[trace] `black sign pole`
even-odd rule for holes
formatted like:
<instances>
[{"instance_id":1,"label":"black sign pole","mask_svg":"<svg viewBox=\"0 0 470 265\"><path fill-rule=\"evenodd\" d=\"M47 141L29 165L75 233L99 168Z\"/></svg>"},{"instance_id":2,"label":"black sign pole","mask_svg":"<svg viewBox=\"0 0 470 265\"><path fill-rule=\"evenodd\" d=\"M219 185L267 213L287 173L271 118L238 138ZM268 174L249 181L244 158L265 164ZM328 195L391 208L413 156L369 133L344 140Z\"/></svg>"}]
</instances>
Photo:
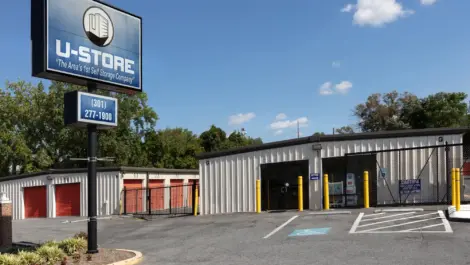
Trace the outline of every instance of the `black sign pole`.
<instances>
[{"instance_id":1,"label":"black sign pole","mask_svg":"<svg viewBox=\"0 0 470 265\"><path fill-rule=\"evenodd\" d=\"M87 124L88 136L88 160L87 164L88 170L88 234L88 249L87 253L91 254L98 253L97 236L97 170L96 166L97 162L97 125L93 124ZM88 92L92 93L96 91L96 84L88 84Z\"/></svg>"}]
</instances>

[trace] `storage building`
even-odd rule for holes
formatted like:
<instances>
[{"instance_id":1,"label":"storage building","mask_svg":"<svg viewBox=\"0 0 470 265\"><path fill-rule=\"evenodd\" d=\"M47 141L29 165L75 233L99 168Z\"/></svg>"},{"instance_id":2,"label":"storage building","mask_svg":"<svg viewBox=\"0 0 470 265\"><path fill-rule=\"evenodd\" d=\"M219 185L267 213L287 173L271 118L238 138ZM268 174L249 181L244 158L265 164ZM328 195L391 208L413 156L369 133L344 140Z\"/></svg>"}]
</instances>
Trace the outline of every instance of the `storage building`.
<instances>
[{"instance_id":1,"label":"storage building","mask_svg":"<svg viewBox=\"0 0 470 265\"><path fill-rule=\"evenodd\" d=\"M330 201L330 207L361 207L363 203L363 171L369 171L370 206L385 205L432 203L445 203L449 200L450 172L452 167L458 167L463 169L468 155L465 147L468 142L467 128L440 128L438 129L406 130L381 132L312 136L217 152L201 154L199 165L201 202L200 207L201 214L213 214L239 212L254 212L256 208L256 180L261 179L261 196L262 210L275 210L296 209L298 205L298 176L303 176L304 209L318 210L323 208L323 174L328 174Z\"/></svg>"},{"instance_id":2,"label":"storage building","mask_svg":"<svg viewBox=\"0 0 470 265\"><path fill-rule=\"evenodd\" d=\"M191 201L192 184L197 182L199 178L197 170L121 167L98 168L97 177L97 216L116 215L122 213L144 213L159 211L180 206L187 206ZM87 169L67 169L63 170L50 170L36 173L0 178L0 190L12 201L13 211L13 219L35 218L44 217L52 218L62 216L87 216L88 195L87 178Z\"/></svg>"}]
</instances>

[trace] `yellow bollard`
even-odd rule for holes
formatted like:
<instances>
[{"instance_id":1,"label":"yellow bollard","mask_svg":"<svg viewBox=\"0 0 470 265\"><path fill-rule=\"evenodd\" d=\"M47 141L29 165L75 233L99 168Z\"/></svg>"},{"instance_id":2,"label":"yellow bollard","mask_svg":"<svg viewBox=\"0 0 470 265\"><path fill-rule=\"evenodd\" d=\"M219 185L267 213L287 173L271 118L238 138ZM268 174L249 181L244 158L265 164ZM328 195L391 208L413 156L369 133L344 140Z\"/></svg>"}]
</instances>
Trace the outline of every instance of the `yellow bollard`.
<instances>
[{"instance_id":1,"label":"yellow bollard","mask_svg":"<svg viewBox=\"0 0 470 265\"><path fill-rule=\"evenodd\" d=\"M363 176L363 185L364 199L364 208L369 208L369 176L368 171L364 171Z\"/></svg>"},{"instance_id":2,"label":"yellow bollard","mask_svg":"<svg viewBox=\"0 0 470 265\"><path fill-rule=\"evenodd\" d=\"M324 210L328 210L330 209L329 198L329 191L328 178L328 174L324 174L323 182L323 186L324 204Z\"/></svg>"},{"instance_id":3,"label":"yellow bollard","mask_svg":"<svg viewBox=\"0 0 470 265\"><path fill-rule=\"evenodd\" d=\"M261 213L261 184L259 179L257 179L256 182L256 211L257 213Z\"/></svg>"},{"instance_id":4,"label":"yellow bollard","mask_svg":"<svg viewBox=\"0 0 470 265\"><path fill-rule=\"evenodd\" d=\"M298 205L299 211L303 211L303 180L302 176L298 176Z\"/></svg>"},{"instance_id":5,"label":"yellow bollard","mask_svg":"<svg viewBox=\"0 0 470 265\"><path fill-rule=\"evenodd\" d=\"M196 187L195 192L195 205L193 207L194 216L197 216L198 214L199 199L198 188L199 187Z\"/></svg>"},{"instance_id":6,"label":"yellow bollard","mask_svg":"<svg viewBox=\"0 0 470 265\"><path fill-rule=\"evenodd\" d=\"M460 211L461 202L460 185L460 169L458 168L456 168L455 174L456 178L455 176L456 182L455 180L456 196L456 211Z\"/></svg>"},{"instance_id":7,"label":"yellow bollard","mask_svg":"<svg viewBox=\"0 0 470 265\"><path fill-rule=\"evenodd\" d=\"M452 206L456 207L456 184L455 186L456 178L456 168L452 168L451 177L451 188L452 202Z\"/></svg>"}]
</instances>

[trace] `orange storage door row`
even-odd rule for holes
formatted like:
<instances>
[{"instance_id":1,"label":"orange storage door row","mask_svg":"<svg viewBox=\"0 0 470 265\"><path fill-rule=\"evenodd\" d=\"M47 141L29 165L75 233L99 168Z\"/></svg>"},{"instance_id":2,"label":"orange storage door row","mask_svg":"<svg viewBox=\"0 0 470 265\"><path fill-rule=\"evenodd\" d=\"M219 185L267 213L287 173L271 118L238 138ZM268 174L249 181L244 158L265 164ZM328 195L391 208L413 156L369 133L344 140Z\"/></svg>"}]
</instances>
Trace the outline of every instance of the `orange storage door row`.
<instances>
[{"instance_id":1,"label":"orange storage door row","mask_svg":"<svg viewBox=\"0 0 470 265\"><path fill-rule=\"evenodd\" d=\"M164 208L164 197L165 191L164 184L164 180L160 179L156 180L157 179L155 179L149 180L150 195L151 211L156 211L163 210Z\"/></svg>"},{"instance_id":2,"label":"orange storage door row","mask_svg":"<svg viewBox=\"0 0 470 265\"><path fill-rule=\"evenodd\" d=\"M172 208L179 208L184 207L184 195L183 197L184 185L183 187L184 180L181 180L174 179L170 180L171 205Z\"/></svg>"},{"instance_id":3,"label":"orange storage door row","mask_svg":"<svg viewBox=\"0 0 470 265\"><path fill-rule=\"evenodd\" d=\"M47 190L46 186L38 186L34 187L25 187L23 190L24 206L24 210L25 218L34 218L47 217Z\"/></svg>"},{"instance_id":4,"label":"orange storage door row","mask_svg":"<svg viewBox=\"0 0 470 265\"><path fill-rule=\"evenodd\" d=\"M80 183L74 183L72 184L63 184L55 186L56 208L56 216L80 216Z\"/></svg>"},{"instance_id":5,"label":"orange storage door row","mask_svg":"<svg viewBox=\"0 0 470 265\"><path fill-rule=\"evenodd\" d=\"M125 207L127 213L138 213L142 212L143 199L142 180L136 179L138 180L132 179L134 180L124 180L124 187L126 190L125 197L126 195L126 203Z\"/></svg>"}]
</instances>

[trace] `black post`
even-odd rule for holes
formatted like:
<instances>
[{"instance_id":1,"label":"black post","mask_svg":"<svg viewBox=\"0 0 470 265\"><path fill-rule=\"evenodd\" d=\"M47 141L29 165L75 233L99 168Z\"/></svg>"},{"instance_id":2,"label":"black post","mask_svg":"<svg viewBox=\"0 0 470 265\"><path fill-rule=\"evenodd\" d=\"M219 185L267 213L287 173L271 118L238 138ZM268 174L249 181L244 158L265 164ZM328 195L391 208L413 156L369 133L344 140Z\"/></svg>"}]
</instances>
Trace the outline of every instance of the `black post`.
<instances>
[{"instance_id":1,"label":"black post","mask_svg":"<svg viewBox=\"0 0 470 265\"><path fill-rule=\"evenodd\" d=\"M448 204L451 203L451 197L450 199L451 193L451 186L448 184L452 182L451 177L451 168L449 155L449 151L450 149L448 145L448 143L446 140L445 145L445 160L446 166L446 186L447 202Z\"/></svg>"},{"instance_id":2,"label":"black post","mask_svg":"<svg viewBox=\"0 0 470 265\"><path fill-rule=\"evenodd\" d=\"M87 162L88 170L88 235L88 249L87 253L91 254L98 253L97 238L97 217L96 219L97 211L97 180L96 176L97 150L97 126L93 124L87 124L88 134L88 164ZM96 85L88 85L88 92L93 93L96 89Z\"/></svg>"},{"instance_id":3,"label":"black post","mask_svg":"<svg viewBox=\"0 0 470 265\"><path fill-rule=\"evenodd\" d=\"M169 212L170 216L172 212L172 204L171 206L172 202L172 197L171 193L172 187L170 183L169 192L169 205L170 203L169 208Z\"/></svg>"},{"instance_id":4,"label":"black post","mask_svg":"<svg viewBox=\"0 0 470 265\"><path fill-rule=\"evenodd\" d=\"M196 180L193 180L192 187L192 205L193 211L192 211L194 214L194 209L196 206Z\"/></svg>"},{"instance_id":5,"label":"black post","mask_svg":"<svg viewBox=\"0 0 470 265\"><path fill-rule=\"evenodd\" d=\"M126 215L127 215L127 191L125 186L124 185L123 192L124 197L123 200L123 214Z\"/></svg>"},{"instance_id":6,"label":"black post","mask_svg":"<svg viewBox=\"0 0 470 265\"><path fill-rule=\"evenodd\" d=\"M151 215L151 191L149 185L150 187L149 177L149 173L148 171L146 175L147 187L147 200L148 214Z\"/></svg>"},{"instance_id":7,"label":"black post","mask_svg":"<svg viewBox=\"0 0 470 265\"><path fill-rule=\"evenodd\" d=\"M439 190L440 189L439 184L439 154L440 150L438 146L437 149L437 154L436 169L436 173L437 189L437 201L435 202L440 203L440 199Z\"/></svg>"}]
</instances>

